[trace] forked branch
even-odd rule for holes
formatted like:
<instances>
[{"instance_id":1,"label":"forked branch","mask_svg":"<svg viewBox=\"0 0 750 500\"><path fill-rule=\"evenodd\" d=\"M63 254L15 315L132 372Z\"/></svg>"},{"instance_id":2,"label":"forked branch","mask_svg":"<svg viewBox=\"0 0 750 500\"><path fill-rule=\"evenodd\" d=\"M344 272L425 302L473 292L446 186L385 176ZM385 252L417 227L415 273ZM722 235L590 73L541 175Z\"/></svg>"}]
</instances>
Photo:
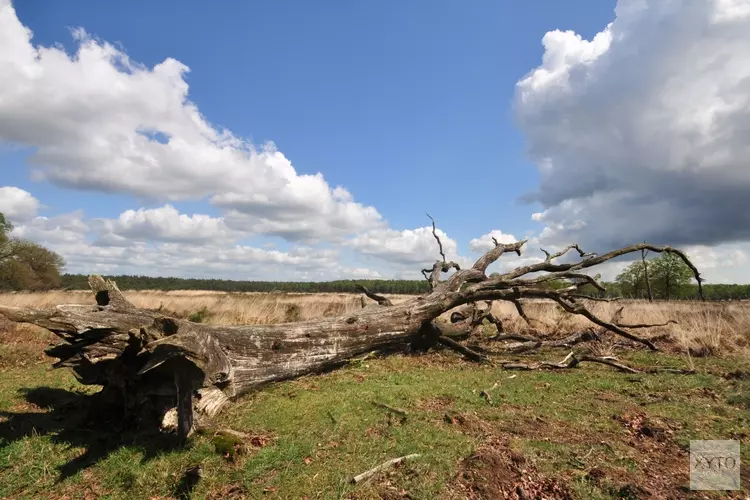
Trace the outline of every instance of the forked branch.
<instances>
[{"instance_id":1,"label":"forked branch","mask_svg":"<svg viewBox=\"0 0 750 500\"><path fill-rule=\"evenodd\" d=\"M434 290L440 283L440 279L441 273L446 273L453 269L460 271L460 265L453 261L447 261L440 238L437 232L435 221L430 214L425 214L431 219L432 225L432 233L439 246L439 253L442 260L437 260L431 269L423 269L422 273L430 285L431 289Z\"/></svg>"},{"instance_id":2,"label":"forked branch","mask_svg":"<svg viewBox=\"0 0 750 500\"><path fill-rule=\"evenodd\" d=\"M444 264L446 261L446 257L444 253L442 243L438 235L437 236L436 224L434 218L428 213L427 212L428 219L429 217L432 223L432 233L437 242L439 246L439 254L441 255L442 261Z\"/></svg>"}]
</instances>

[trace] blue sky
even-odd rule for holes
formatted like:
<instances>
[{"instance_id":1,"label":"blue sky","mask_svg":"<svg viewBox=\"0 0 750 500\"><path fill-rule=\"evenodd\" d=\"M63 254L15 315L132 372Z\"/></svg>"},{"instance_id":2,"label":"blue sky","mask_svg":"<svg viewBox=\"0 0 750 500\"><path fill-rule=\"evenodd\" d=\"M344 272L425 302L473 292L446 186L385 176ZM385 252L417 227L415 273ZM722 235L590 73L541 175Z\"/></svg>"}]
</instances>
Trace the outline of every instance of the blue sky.
<instances>
[{"instance_id":1,"label":"blue sky","mask_svg":"<svg viewBox=\"0 0 750 500\"><path fill-rule=\"evenodd\" d=\"M488 243L490 231L554 247L575 239L600 250L643 238L688 246L714 270L715 281L731 280L738 266L746 269L744 219L728 209L703 218L704 231L683 216L684 193L705 185L705 179L668 176L695 170L713 179L742 174L747 149L704 135L726 159L719 166L693 165L691 158L707 151L677 152L672 146L656 150L648 135L634 135L656 103L666 124L685 123L678 110L698 104L688 91L673 98L663 97L675 80L686 82L705 73L679 50L700 44L738 46L747 39L747 15L733 11L723 40L710 30L687 41L679 25L715 24L722 2L705 1L702 9L645 1L645 12L632 1L614 1L532 2L227 2L220 7L204 2L47 2L29 0L14 3L4 22L20 23L34 33L27 47L61 47L73 62L81 44L110 45L147 74L169 57L190 68L179 77L189 86L186 98L210 127L227 130L247 148L271 141L299 176L322 174L329 189L344 187L357 207L371 207L379 217L361 215L354 206L323 195L319 202L346 206L336 223L325 210L306 223L307 184L294 189L306 202L271 214L289 199L275 200L276 184L257 188L250 173L220 187L200 188L212 174L225 175L215 162L202 163L197 149L178 161L194 161L185 177L167 154L132 151L135 159L125 167L107 166L107 154L88 165L87 143L49 139L54 133L96 134L100 129L107 145L119 140L138 149L123 133L132 124L162 123L165 115L136 110L157 107L156 95L120 99L116 89L102 98L100 87L119 88L89 66L61 68L37 55L38 67L71 85L29 87L43 98L24 96L40 108L28 119L20 107L0 112L2 120L35 130L1 133L0 185L19 189L38 201L35 205L17 191L5 190L5 212L16 212L18 232L59 249L75 273L96 271L265 278L258 265L237 268L231 259L258 257L279 266L266 272L281 279L321 279L361 275L411 277L435 249L425 228L429 211L454 245L455 256L468 261ZM735 83L714 97L726 103L737 89L739 47L714 77ZM205 215L218 236L201 238L177 234L169 221L183 220L185 233L195 232L194 214ZM714 200L740 199L746 183L724 182L709 191ZM101 99L104 117L87 116L97 108L75 111L58 105L64 99L85 103ZM189 138L183 110L170 110L171 136ZM167 174L149 190L147 167L137 170L138 161ZM618 130L618 142L604 151L601 130ZM684 144L692 129L662 137L666 144ZM224 267L211 263L214 244L229 254ZM18 54L18 39L0 38L2 50ZM186 193L170 197L171 179L184 180ZM306 267L294 251L319 260L320 268ZM719 220L736 229L724 238L714 230ZM688 183L677 194L648 187ZM266 198L246 207L243 200L260 192ZM520 203L521 197L539 191L536 202ZM740 105L733 118L747 117L747 107ZM185 265L163 267L177 255ZM711 62L715 53L690 55ZM118 113L128 113L127 126L118 121ZM645 185L634 184L634 177L651 179ZM727 259L736 264L724 270L719 263ZM82 28L88 35L73 37L74 28ZM84 180L96 168L96 183ZM168 203L175 213L160 212ZM723 136L735 127L728 121ZM172 91L182 83L169 80ZM122 219L125 211L141 211Z\"/></svg>"},{"instance_id":2,"label":"blue sky","mask_svg":"<svg viewBox=\"0 0 750 500\"><path fill-rule=\"evenodd\" d=\"M424 211L429 211L462 242L488 231L486 218L466 217L473 211L497 214L497 220L509 233L529 230L532 207L518 207L517 198L537 183L536 171L523 155L523 138L515 127L511 108L516 80L538 64L542 53L541 38L548 30L564 27L592 36L613 17L614 1L543 2L354 2L232 2L220 8L204 2L51 3L32 0L15 5L20 20L34 31L35 41L46 46L61 42L70 53L77 47L68 30L79 26L103 40L121 43L132 59L151 66L171 56L189 66L190 97L210 121L259 142L273 140L301 173L322 172L330 184L346 186L362 203L375 205L394 227L409 228L425 224ZM450 182L455 198L466 200L467 210L444 204L435 193L444 192L447 179L462 179L467 174L482 182ZM105 201L111 217L132 206L133 199ZM62 191L53 195L62 210L81 208ZM18 168L17 186L32 188L27 172Z\"/></svg>"}]
</instances>

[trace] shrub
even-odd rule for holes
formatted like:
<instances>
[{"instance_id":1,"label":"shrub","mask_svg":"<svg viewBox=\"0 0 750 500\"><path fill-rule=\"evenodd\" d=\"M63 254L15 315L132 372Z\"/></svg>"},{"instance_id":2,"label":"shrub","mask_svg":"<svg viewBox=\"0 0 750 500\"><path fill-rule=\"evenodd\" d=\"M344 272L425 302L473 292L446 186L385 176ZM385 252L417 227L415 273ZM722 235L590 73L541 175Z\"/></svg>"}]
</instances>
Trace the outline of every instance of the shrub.
<instances>
[{"instance_id":1,"label":"shrub","mask_svg":"<svg viewBox=\"0 0 750 500\"><path fill-rule=\"evenodd\" d=\"M206 306L204 306L202 308L195 312L190 314L188 317L189 321L197 323L201 323L211 315Z\"/></svg>"},{"instance_id":2,"label":"shrub","mask_svg":"<svg viewBox=\"0 0 750 500\"><path fill-rule=\"evenodd\" d=\"M301 310L298 304L288 304L286 305L284 321L287 322L297 322L301 320Z\"/></svg>"}]
</instances>

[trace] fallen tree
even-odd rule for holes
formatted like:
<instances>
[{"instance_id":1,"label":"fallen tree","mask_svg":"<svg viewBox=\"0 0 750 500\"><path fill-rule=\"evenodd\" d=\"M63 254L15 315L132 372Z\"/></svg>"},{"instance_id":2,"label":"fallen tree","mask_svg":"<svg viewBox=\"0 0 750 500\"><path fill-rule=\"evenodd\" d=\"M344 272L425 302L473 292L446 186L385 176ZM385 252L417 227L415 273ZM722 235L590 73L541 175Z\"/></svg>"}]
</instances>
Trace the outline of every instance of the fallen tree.
<instances>
[{"instance_id":1,"label":"fallen tree","mask_svg":"<svg viewBox=\"0 0 750 500\"><path fill-rule=\"evenodd\" d=\"M211 416L217 413L229 400L269 383L339 367L356 357L370 352L425 351L439 343L478 362L490 362L486 356L460 343L435 321L443 314L452 310L451 322L464 325L467 334L486 319L497 326L499 340L516 340L532 349L545 343L537 338L504 333L501 321L476 305L499 300L513 303L521 316L531 324L523 309L524 299L552 300L569 313L582 315L602 329L650 349L657 349L651 341L633 333L617 322L600 319L586 307L580 289L587 284L604 289L586 270L618 257L643 250L675 253L691 268L700 287L702 279L686 254L674 248L643 243L622 248L603 255L587 254L574 244L554 254L544 251L546 260L501 274L486 275L487 268L505 253L512 252L520 256L526 240L506 245L494 240L494 247L467 269L446 260L433 220L433 232L442 257L423 272L431 291L397 304L362 287L363 294L376 302L347 315L293 323L239 326L205 325L166 316L155 310L139 309L128 302L115 283L94 275L88 280L98 305L62 305L46 309L19 309L0 305L0 313L12 321L30 323L48 329L65 342L47 349L47 355L59 359L55 367L70 367L80 383L104 386L100 396L119 410L123 418L159 423L170 409L177 408L179 435L184 439L193 428L194 411ZM559 367L572 367L582 361L603 361L589 358L567 358ZM568 280L570 286L555 290L544 287L550 281ZM579 257L572 262L559 264L558 260L573 249ZM584 337L560 341L559 346L567 347Z\"/></svg>"}]
</instances>

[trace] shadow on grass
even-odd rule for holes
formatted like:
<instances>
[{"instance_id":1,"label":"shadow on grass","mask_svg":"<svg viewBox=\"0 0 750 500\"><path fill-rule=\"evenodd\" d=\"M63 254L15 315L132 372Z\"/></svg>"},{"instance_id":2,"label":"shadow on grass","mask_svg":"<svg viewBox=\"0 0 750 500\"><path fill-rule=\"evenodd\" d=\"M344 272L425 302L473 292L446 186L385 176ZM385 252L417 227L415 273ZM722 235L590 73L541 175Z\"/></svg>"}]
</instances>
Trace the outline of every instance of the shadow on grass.
<instances>
[{"instance_id":1,"label":"shadow on grass","mask_svg":"<svg viewBox=\"0 0 750 500\"><path fill-rule=\"evenodd\" d=\"M86 394L57 388L37 387L20 390L26 401L45 411L13 412L0 412L0 442L11 443L33 435L49 437L53 443L84 448L84 453L59 467L58 483L99 462L121 447L137 448L143 452L143 463L164 452L178 448L177 435L164 433L155 428L134 430L132 426L125 427L122 420L122 413L103 404L99 394Z\"/></svg>"}]
</instances>

